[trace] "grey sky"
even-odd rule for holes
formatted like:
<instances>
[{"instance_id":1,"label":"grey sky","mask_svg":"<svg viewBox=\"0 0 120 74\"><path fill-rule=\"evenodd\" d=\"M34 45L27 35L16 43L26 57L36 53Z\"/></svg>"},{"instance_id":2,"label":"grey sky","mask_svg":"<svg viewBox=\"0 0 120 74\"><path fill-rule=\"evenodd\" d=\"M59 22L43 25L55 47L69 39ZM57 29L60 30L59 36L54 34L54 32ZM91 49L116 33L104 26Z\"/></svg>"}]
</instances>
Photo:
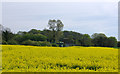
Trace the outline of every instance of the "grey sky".
<instances>
[{"instance_id":1,"label":"grey sky","mask_svg":"<svg viewBox=\"0 0 120 74\"><path fill-rule=\"evenodd\" d=\"M2 12L3 14L3 22L2 22L4 26L8 27L15 33L19 31L28 31L33 28L43 30L41 29L47 28L47 24L49 19L60 19L64 24L64 30L70 30L78 32L85 34L85 33L90 34L90 35L94 33L98 33L100 32L104 33L108 36L113 36L117 37L118 35L118 14L118 6L117 2L101 2L103 3L97 2L70 2L72 3L64 2L17 2L3 2L2 6L3 10Z\"/></svg>"}]
</instances>

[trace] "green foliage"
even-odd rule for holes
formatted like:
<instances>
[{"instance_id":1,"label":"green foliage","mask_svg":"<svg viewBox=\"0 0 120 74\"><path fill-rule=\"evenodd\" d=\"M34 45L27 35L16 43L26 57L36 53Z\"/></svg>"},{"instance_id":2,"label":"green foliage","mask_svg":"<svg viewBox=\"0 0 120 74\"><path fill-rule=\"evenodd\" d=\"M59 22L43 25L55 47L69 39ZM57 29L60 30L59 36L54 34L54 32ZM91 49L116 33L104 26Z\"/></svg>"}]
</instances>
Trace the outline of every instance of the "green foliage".
<instances>
[{"instance_id":1,"label":"green foliage","mask_svg":"<svg viewBox=\"0 0 120 74\"><path fill-rule=\"evenodd\" d=\"M52 43L52 46L55 47L59 47L59 45L55 43Z\"/></svg>"},{"instance_id":2,"label":"green foliage","mask_svg":"<svg viewBox=\"0 0 120 74\"><path fill-rule=\"evenodd\" d=\"M71 31L63 31L63 36L60 40L64 42L65 43L72 44L81 45L82 41L81 43L83 35L79 33Z\"/></svg>"},{"instance_id":3,"label":"green foliage","mask_svg":"<svg viewBox=\"0 0 120 74\"><path fill-rule=\"evenodd\" d=\"M50 42L44 41L38 41L38 44L41 46L52 46Z\"/></svg>"},{"instance_id":4,"label":"green foliage","mask_svg":"<svg viewBox=\"0 0 120 74\"><path fill-rule=\"evenodd\" d=\"M23 41L22 44L24 45L28 45L39 46L38 42L29 40L25 40L27 41Z\"/></svg>"},{"instance_id":5,"label":"green foliage","mask_svg":"<svg viewBox=\"0 0 120 74\"><path fill-rule=\"evenodd\" d=\"M8 43L10 45L18 45L17 41L12 39L13 40L9 40Z\"/></svg>"},{"instance_id":6,"label":"green foliage","mask_svg":"<svg viewBox=\"0 0 120 74\"><path fill-rule=\"evenodd\" d=\"M49 42L45 41L38 41L26 40L27 41L23 41L22 43L23 45L27 45L40 46L51 46L51 44Z\"/></svg>"},{"instance_id":7,"label":"green foliage","mask_svg":"<svg viewBox=\"0 0 120 74\"><path fill-rule=\"evenodd\" d=\"M42 31L34 29L31 29L31 30L27 32L23 31L19 31L17 34L13 34L9 29L6 29L2 31L2 44L13 44L11 45L16 44L14 45L18 44L19 45L24 44L28 45L43 46L58 46L57 43L62 42L64 43L64 46L93 46L108 47L115 47L120 46L119 41L117 44L117 39L114 37L107 37L105 34L101 33L94 33L91 37L87 34L82 34L77 32L71 31L62 31L64 25L63 24L60 20L49 20L48 24L49 26L49 30L47 29L45 29ZM55 44L52 44L53 43Z\"/></svg>"},{"instance_id":8,"label":"green foliage","mask_svg":"<svg viewBox=\"0 0 120 74\"><path fill-rule=\"evenodd\" d=\"M14 34L11 32L7 30L3 31L2 32L2 40L6 41L6 42L12 38L13 38Z\"/></svg>"},{"instance_id":9,"label":"green foliage","mask_svg":"<svg viewBox=\"0 0 120 74\"><path fill-rule=\"evenodd\" d=\"M120 41L118 41L117 46L118 47L120 47Z\"/></svg>"},{"instance_id":10,"label":"green foliage","mask_svg":"<svg viewBox=\"0 0 120 74\"><path fill-rule=\"evenodd\" d=\"M107 38L105 34L100 33L96 33L92 35L92 41L95 47L96 46L102 46L102 47L106 46L106 44Z\"/></svg>"},{"instance_id":11,"label":"green foliage","mask_svg":"<svg viewBox=\"0 0 120 74\"><path fill-rule=\"evenodd\" d=\"M106 37L106 35L102 33L95 33L92 35L92 39L99 37Z\"/></svg>"},{"instance_id":12,"label":"green foliage","mask_svg":"<svg viewBox=\"0 0 120 74\"><path fill-rule=\"evenodd\" d=\"M110 37L109 36L108 41L107 45L108 43L108 47L117 47L117 39L114 37Z\"/></svg>"},{"instance_id":13,"label":"green foliage","mask_svg":"<svg viewBox=\"0 0 120 74\"><path fill-rule=\"evenodd\" d=\"M30 34L30 38L28 39L35 41L46 41L47 37L41 34Z\"/></svg>"},{"instance_id":14,"label":"green foliage","mask_svg":"<svg viewBox=\"0 0 120 74\"><path fill-rule=\"evenodd\" d=\"M46 41L47 37L41 34L32 34L26 33L28 34L18 35L17 35L13 38L19 42L19 43L27 40L38 41Z\"/></svg>"},{"instance_id":15,"label":"green foliage","mask_svg":"<svg viewBox=\"0 0 120 74\"><path fill-rule=\"evenodd\" d=\"M3 44L7 45L8 43L6 41L2 40L2 44Z\"/></svg>"},{"instance_id":16,"label":"green foliage","mask_svg":"<svg viewBox=\"0 0 120 74\"><path fill-rule=\"evenodd\" d=\"M15 35L13 39L15 40L20 44L24 41L26 40L23 38L23 35L17 35L19 34Z\"/></svg>"},{"instance_id":17,"label":"green foliage","mask_svg":"<svg viewBox=\"0 0 120 74\"><path fill-rule=\"evenodd\" d=\"M27 33L36 34L40 34L42 32L40 30L32 29Z\"/></svg>"},{"instance_id":18,"label":"green foliage","mask_svg":"<svg viewBox=\"0 0 120 74\"><path fill-rule=\"evenodd\" d=\"M109 47L116 47L117 45L117 39L114 37L107 37L105 34L99 33L100 34L96 33L92 35L92 39L93 37L92 41L95 47L96 46Z\"/></svg>"},{"instance_id":19,"label":"green foliage","mask_svg":"<svg viewBox=\"0 0 120 74\"><path fill-rule=\"evenodd\" d=\"M52 30L52 34L51 32L52 36L52 40L55 44L58 40L59 41L60 38L62 34L61 30L62 31L64 25L63 24L61 21L62 20L49 20L48 25L50 30Z\"/></svg>"},{"instance_id":20,"label":"green foliage","mask_svg":"<svg viewBox=\"0 0 120 74\"><path fill-rule=\"evenodd\" d=\"M51 30L43 29L45 30L41 31L41 34L47 37L47 41L50 42L52 42L53 38L52 31Z\"/></svg>"},{"instance_id":21,"label":"green foliage","mask_svg":"<svg viewBox=\"0 0 120 74\"><path fill-rule=\"evenodd\" d=\"M89 35L88 34L84 34L82 40L82 45L85 46L91 46L91 39Z\"/></svg>"}]
</instances>

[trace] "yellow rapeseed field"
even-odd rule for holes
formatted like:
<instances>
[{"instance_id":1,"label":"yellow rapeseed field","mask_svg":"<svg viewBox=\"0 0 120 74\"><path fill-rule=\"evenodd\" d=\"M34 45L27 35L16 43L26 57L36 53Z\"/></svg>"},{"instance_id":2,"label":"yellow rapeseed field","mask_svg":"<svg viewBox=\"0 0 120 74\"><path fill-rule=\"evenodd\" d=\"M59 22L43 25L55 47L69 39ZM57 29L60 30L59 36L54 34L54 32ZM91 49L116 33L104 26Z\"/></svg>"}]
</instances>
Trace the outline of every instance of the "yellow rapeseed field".
<instances>
[{"instance_id":1,"label":"yellow rapeseed field","mask_svg":"<svg viewBox=\"0 0 120 74\"><path fill-rule=\"evenodd\" d=\"M117 72L118 70L118 49L103 47L81 47L77 46L69 47L43 47L31 46L13 45L2 45L2 71L5 72Z\"/></svg>"}]
</instances>

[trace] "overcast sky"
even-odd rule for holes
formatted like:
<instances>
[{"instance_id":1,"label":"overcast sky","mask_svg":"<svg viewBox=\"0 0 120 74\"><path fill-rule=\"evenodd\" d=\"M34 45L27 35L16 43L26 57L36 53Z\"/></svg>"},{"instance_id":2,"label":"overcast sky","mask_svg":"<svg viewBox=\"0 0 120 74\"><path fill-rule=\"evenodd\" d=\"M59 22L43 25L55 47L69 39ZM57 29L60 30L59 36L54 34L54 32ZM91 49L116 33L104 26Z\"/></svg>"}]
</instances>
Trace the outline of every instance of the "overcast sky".
<instances>
[{"instance_id":1,"label":"overcast sky","mask_svg":"<svg viewBox=\"0 0 120 74\"><path fill-rule=\"evenodd\" d=\"M104 33L108 36L115 36L117 39L118 33L118 3L116 2L3 2L2 7L3 18L1 19L3 20L2 24L6 27L10 28L12 32L17 33L15 32L22 31L28 31L31 29L38 29L43 30L41 29L47 28L49 18L50 19L59 19L63 22L64 26L64 30L70 30L78 32L85 34L90 34L90 35L94 33Z\"/></svg>"}]
</instances>

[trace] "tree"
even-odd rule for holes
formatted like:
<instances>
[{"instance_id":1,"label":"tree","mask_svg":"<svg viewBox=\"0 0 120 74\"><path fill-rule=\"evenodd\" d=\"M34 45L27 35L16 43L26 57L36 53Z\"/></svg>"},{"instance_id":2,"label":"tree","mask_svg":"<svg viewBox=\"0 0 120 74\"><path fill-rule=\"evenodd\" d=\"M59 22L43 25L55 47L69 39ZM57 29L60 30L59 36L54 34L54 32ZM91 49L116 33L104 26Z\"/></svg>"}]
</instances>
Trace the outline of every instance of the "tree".
<instances>
[{"instance_id":1,"label":"tree","mask_svg":"<svg viewBox=\"0 0 120 74\"><path fill-rule=\"evenodd\" d=\"M41 34L30 34L29 36L30 36L30 40L33 40L33 41L46 41L47 37ZM30 36L31 35L31 36Z\"/></svg>"},{"instance_id":2,"label":"tree","mask_svg":"<svg viewBox=\"0 0 120 74\"><path fill-rule=\"evenodd\" d=\"M102 33L95 33L92 35L92 39L99 37L106 37L106 35Z\"/></svg>"},{"instance_id":3,"label":"tree","mask_svg":"<svg viewBox=\"0 0 120 74\"><path fill-rule=\"evenodd\" d=\"M120 41L117 42L117 47L120 47Z\"/></svg>"},{"instance_id":4,"label":"tree","mask_svg":"<svg viewBox=\"0 0 120 74\"><path fill-rule=\"evenodd\" d=\"M23 35L19 34L21 35L17 35L13 38L21 44L23 41L29 40L36 41L46 41L47 37L41 34L33 34L29 33L31 34L27 33L28 34L21 34Z\"/></svg>"},{"instance_id":5,"label":"tree","mask_svg":"<svg viewBox=\"0 0 120 74\"><path fill-rule=\"evenodd\" d=\"M109 37L108 40L108 44L107 42L108 46L109 47L116 47L117 45L117 39L114 37Z\"/></svg>"},{"instance_id":6,"label":"tree","mask_svg":"<svg viewBox=\"0 0 120 74\"><path fill-rule=\"evenodd\" d=\"M47 29L43 29L45 30L41 31L41 34L46 36L47 37L47 41L50 42L52 42L53 34L52 36L52 31Z\"/></svg>"},{"instance_id":7,"label":"tree","mask_svg":"<svg viewBox=\"0 0 120 74\"><path fill-rule=\"evenodd\" d=\"M64 42L64 43L76 45L78 46L81 45L81 41L82 41L83 34L77 33L79 32L67 31L63 31L63 35L61 39L60 40Z\"/></svg>"},{"instance_id":8,"label":"tree","mask_svg":"<svg viewBox=\"0 0 120 74\"><path fill-rule=\"evenodd\" d=\"M36 34L40 34L42 32L40 30L32 29L27 33Z\"/></svg>"},{"instance_id":9,"label":"tree","mask_svg":"<svg viewBox=\"0 0 120 74\"><path fill-rule=\"evenodd\" d=\"M91 39L89 35L88 34L84 34L82 38L82 46L91 46Z\"/></svg>"},{"instance_id":10,"label":"tree","mask_svg":"<svg viewBox=\"0 0 120 74\"><path fill-rule=\"evenodd\" d=\"M19 35L23 35L29 33L24 31L20 31L16 33Z\"/></svg>"},{"instance_id":11,"label":"tree","mask_svg":"<svg viewBox=\"0 0 120 74\"><path fill-rule=\"evenodd\" d=\"M6 41L7 42L10 40L14 37L14 35L10 30L9 28L3 28L2 31L2 40Z\"/></svg>"},{"instance_id":12,"label":"tree","mask_svg":"<svg viewBox=\"0 0 120 74\"><path fill-rule=\"evenodd\" d=\"M63 24L61 21L62 20L56 20L58 21L54 20L49 20L48 25L50 30L52 30L53 34L52 32L53 37L52 35L52 41L55 42L59 41L59 39L62 34L61 30L62 30L64 25Z\"/></svg>"},{"instance_id":13,"label":"tree","mask_svg":"<svg viewBox=\"0 0 120 74\"><path fill-rule=\"evenodd\" d=\"M105 34L101 33L94 33L92 36L92 41L95 47L96 46L102 46L102 47L106 46L107 38Z\"/></svg>"}]
</instances>

